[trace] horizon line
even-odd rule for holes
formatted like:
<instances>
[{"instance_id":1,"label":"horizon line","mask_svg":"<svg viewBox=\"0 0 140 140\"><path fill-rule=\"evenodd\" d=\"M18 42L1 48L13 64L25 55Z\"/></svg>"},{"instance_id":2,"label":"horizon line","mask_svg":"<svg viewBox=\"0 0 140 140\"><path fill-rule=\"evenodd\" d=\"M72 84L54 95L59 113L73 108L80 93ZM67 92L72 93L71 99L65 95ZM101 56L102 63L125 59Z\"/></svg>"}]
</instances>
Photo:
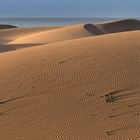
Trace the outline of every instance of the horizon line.
<instances>
[{"instance_id":1,"label":"horizon line","mask_svg":"<svg viewBox=\"0 0 140 140\"><path fill-rule=\"evenodd\" d=\"M140 17L135 16L137 17L132 16L122 17L117 17L113 16L115 17L100 16L67 16L69 17L63 16L50 16L52 17L48 16L0 16L0 18L140 18Z\"/></svg>"}]
</instances>

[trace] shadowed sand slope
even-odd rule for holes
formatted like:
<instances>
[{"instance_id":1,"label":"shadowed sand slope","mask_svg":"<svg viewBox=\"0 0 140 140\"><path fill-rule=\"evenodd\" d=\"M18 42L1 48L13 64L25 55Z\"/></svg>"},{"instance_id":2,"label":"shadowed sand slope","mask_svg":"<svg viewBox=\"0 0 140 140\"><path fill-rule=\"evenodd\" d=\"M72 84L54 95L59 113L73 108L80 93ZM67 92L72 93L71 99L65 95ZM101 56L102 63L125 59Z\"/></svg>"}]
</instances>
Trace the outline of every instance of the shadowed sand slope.
<instances>
[{"instance_id":1,"label":"shadowed sand slope","mask_svg":"<svg viewBox=\"0 0 140 140\"><path fill-rule=\"evenodd\" d=\"M6 29L13 28L17 28L17 26L12 25L0 24L0 29Z\"/></svg>"},{"instance_id":2,"label":"shadowed sand slope","mask_svg":"<svg viewBox=\"0 0 140 140\"><path fill-rule=\"evenodd\" d=\"M0 53L11 51L16 50L16 48L15 48L10 45L11 46L7 45L0 45Z\"/></svg>"},{"instance_id":3,"label":"shadowed sand slope","mask_svg":"<svg viewBox=\"0 0 140 140\"><path fill-rule=\"evenodd\" d=\"M26 49L1 54L0 59L0 138L3 140L36 140L40 139L55 140L138 140L140 137L139 129L140 101L140 49L140 40L139 42L140 31L133 32L120 33L86 38L73 41L68 41Z\"/></svg>"},{"instance_id":4,"label":"shadowed sand slope","mask_svg":"<svg viewBox=\"0 0 140 140\"><path fill-rule=\"evenodd\" d=\"M140 30L140 21L133 19L126 19L128 20L123 20L111 22L102 24L98 24L96 25L102 32L107 33L113 33L120 32L129 31L136 30Z\"/></svg>"}]
</instances>

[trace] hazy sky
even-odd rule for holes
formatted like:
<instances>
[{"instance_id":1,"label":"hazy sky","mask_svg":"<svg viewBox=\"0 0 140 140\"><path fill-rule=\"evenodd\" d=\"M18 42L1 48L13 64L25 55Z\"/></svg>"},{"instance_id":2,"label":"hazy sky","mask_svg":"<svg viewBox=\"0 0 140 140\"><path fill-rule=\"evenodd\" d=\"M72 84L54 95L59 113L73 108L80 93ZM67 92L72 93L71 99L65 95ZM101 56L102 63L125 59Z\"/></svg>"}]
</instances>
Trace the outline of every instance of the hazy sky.
<instances>
[{"instance_id":1,"label":"hazy sky","mask_svg":"<svg viewBox=\"0 0 140 140\"><path fill-rule=\"evenodd\" d=\"M140 17L140 0L0 0L0 17L8 17L12 16L16 17L21 16L27 17L27 16L31 17L32 16L38 16L57 17L68 17L66 16L75 17L102 17Z\"/></svg>"}]
</instances>

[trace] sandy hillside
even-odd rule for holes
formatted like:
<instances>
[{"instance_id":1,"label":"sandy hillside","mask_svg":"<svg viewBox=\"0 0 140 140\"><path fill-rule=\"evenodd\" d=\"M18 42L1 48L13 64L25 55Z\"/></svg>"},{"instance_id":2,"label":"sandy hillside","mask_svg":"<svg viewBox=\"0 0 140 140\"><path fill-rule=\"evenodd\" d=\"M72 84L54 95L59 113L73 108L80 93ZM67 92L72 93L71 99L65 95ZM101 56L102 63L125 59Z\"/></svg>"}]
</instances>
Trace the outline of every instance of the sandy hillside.
<instances>
[{"instance_id":1,"label":"sandy hillside","mask_svg":"<svg viewBox=\"0 0 140 140\"><path fill-rule=\"evenodd\" d=\"M0 134L0 139L5 140L136 140L140 139L139 127L140 115L140 93L140 38L140 31L132 31L94 36L94 34L89 32L84 26L73 26L69 27L66 27L42 33L35 33L34 35L40 38L32 38L32 36L23 37L15 40L15 43L43 43L45 40L53 43L30 48L29 48L2 53L0 55ZM123 30L118 30L111 27L113 31L125 31ZM45 34L42 37L39 37L40 34ZM71 34L67 34L66 30L70 32ZM89 28L90 24L87 24Z\"/></svg>"}]
</instances>

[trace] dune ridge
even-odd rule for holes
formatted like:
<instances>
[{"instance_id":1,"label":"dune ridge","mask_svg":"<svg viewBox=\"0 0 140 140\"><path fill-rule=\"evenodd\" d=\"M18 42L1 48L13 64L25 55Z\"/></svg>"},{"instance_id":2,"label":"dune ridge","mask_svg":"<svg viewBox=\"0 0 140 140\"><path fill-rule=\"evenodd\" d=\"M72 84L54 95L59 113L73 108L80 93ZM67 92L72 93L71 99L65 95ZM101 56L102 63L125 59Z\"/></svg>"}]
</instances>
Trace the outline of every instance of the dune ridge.
<instances>
[{"instance_id":1,"label":"dune ridge","mask_svg":"<svg viewBox=\"0 0 140 140\"><path fill-rule=\"evenodd\" d=\"M11 41L13 41L19 38L27 36L32 34L41 32L50 30L60 28L62 27L56 27L58 26L54 27L49 26L51 27L39 27L25 28L8 29L4 30L0 30L0 43L3 43L7 44Z\"/></svg>"},{"instance_id":2,"label":"dune ridge","mask_svg":"<svg viewBox=\"0 0 140 140\"><path fill-rule=\"evenodd\" d=\"M46 44L63 41L67 40L71 40L81 38L89 37L93 36L106 34L111 33L123 32L128 31L139 30L140 28L140 21L132 19L127 19L129 20L123 20L106 23L98 24L90 24L71 26L66 26L66 27L54 30L52 30L44 32L37 33L27 36L16 39L15 40L10 42L9 44L27 44L34 43L41 44Z\"/></svg>"},{"instance_id":3,"label":"dune ridge","mask_svg":"<svg viewBox=\"0 0 140 140\"><path fill-rule=\"evenodd\" d=\"M4 140L32 140L37 139L60 140L64 140L68 139L73 140L90 140L94 139L101 140L127 140L129 139L138 140L140 136L139 131L139 111L140 103L139 98L140 84L140 40L139 42L140 31L125 32L112 34L107 34L99 36L94 36L52 43L26 49L23 49L0 54L0 92L0 121L0 138Z\"/></svg>"},{"instance_id":4,"label":"dune ridge","mask_svg":"<svg viewBox=\"0 0 140 140\"><path fill-rule=\"evenodd\" d=\"M67 26L63 28L58 29L50 31L43 32L31 35L21 38L18 39L11 42L9 43L12 44L18 44L27 43L27 44L35 42L33 43L52 43L61 41L70 40L71 40L84 37L92 36L92 33L88 32L83 26L84 25L74 25L72 26Z\"/></svg>"}]
</instances>

